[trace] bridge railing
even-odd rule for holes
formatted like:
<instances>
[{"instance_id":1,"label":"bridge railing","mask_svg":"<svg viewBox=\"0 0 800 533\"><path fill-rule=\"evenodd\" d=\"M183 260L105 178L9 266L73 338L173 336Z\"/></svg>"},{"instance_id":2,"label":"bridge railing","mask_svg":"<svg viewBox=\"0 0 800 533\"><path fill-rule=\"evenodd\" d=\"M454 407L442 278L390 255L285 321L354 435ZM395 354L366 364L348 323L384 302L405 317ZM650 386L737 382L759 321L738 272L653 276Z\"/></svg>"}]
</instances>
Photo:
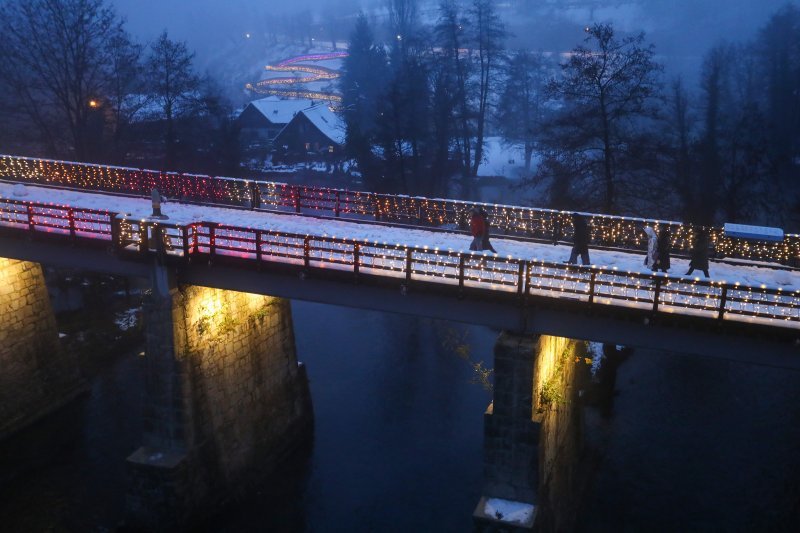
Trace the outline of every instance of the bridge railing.
<instances>
[{"instance_id":1,"label":"bridge railing","mask_svg":"<svg viewBox=\"0 0 800 533\"><path fill-rule=\"evenodd\" d=\"M757 287L702 279L622 271L615 268L575 265L493 255L324 236L306 235L201 222L186 225L131 217L106 211L0 198L0 230L31 238L47 238L79 245L87 243L104 245L124 256L147 257L153 253L161 253L167 261L238 261L240 265L261 268L280 265L294 267L304 272L328 270L358 277L370 276L399 284L404 291L415 285L440 286L463 291L480 291L513 297L523 303L529 298L571 300L589 306L610 306L641 310L649 314L667 313L795 328L800 327L800 292L762 286Z\"/></svg>"},{"instance_id":2,"label":"bridge railing","mask_svg":"<svg viewBox=\"0 0 800 533\"><path fill-rule=\"evenodd\" d=\"M339 217L429 226L467 227L470 210L476 203L455 200L372 193L322 187L299 186L282 183L158 171L8 156L0 156L0 179L29 183L149 197L152 188L157 188L166 196L175 200L307 214L321 214ZM632 250L645 251L647 241L643 227L670 228L675 253L689 253L694 235L702 227L678 222L585 213L589 220L592 245ZM495 232L556 243L571 240L573 230L571 214L564 211L493 204L480 204L486 209ZM715 256L774 262L794 266L800 265L800 235L787 234L781 242L745 240L726 236L722 228L709 226L710 245Z\"/></svg>"},{"instance_id":3,"label":"bridge railing","mask_svg":"<svg viewBox=\"0 0 800 533\"><path fill-rule=\"evenodd\" d=\"M167 225L163 226L173 231L172 246L176 248L183 242L184 250L173 250L173 255L194 261L198 259L213 262L227 259L240 261L261 268L271 265L290 265L306 271L327 270L350 274L356 279L363 275L377 276L400 283L404 290L418 283L427 283L465 290L489 291L517 297L571 300L591 306L614 306L654 313L669 313L721 320L732 320L795 328L800 327L800 292L762 286L756 287L702 279L622 271L615 268L575 265L476 253L329 237L221 225L214 223L198 223L184 228ZM129 243L124 231L120 231L121 243ZM141 242L135 253L146 250Z\"/></svg>"}]
</instances>

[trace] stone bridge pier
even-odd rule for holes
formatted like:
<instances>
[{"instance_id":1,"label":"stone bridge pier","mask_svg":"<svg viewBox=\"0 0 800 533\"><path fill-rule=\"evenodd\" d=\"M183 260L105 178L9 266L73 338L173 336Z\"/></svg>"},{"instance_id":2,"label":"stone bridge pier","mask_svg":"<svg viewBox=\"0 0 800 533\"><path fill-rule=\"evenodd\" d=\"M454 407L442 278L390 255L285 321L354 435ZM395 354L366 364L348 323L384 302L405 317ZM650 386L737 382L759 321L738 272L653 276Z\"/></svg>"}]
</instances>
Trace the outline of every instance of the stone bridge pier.
<instances>
[{"instance_id":1,"label":"stone bridge pier","mask_svg":"<svg viewBox=\"0 0 800 533\"><path fill-rule=\"evenodd\" d=\"M156 268L153 292L144 308L146 339L146 383L143 445L128 458L129 484L127 499L126 524L138 529L163 531L187 528L274 469L275 465L299 446L310 441L313 429L313 414L305 368L297 362L289 301L278 298L188 285L176 286L168 281L166 269Z\"/></svg>"},{"instance_id":2,"label":"stone bridge pier","mask_svg":"<svg viewBox=\"0 0 800 533\"><path fill-rule=\"evenodd\" d=\"M79 368L74 356L61 349L56 321L50 303L41 265L31 262L0 258L0 439L5 437L64 405L86 389L80 374Z\"/></svg>"},{"instance_id":3,"label":"stone bridge pier","mask_svg":"<svg viewBox=\"0 0 800 533\"><path fill-rule=\"evenodd\" d=\"M588 373L588 366L584 360L585 346L583 342L554 336L519 334L505 331L500 334L494 349L494 397L484 416L484 484L483 495L474 512L476 531L524 531L536 528L542 531L569 530L570 516L579 499L580 476L575 474L582 455L580 390Z\"/></svg>"}]
</instances>

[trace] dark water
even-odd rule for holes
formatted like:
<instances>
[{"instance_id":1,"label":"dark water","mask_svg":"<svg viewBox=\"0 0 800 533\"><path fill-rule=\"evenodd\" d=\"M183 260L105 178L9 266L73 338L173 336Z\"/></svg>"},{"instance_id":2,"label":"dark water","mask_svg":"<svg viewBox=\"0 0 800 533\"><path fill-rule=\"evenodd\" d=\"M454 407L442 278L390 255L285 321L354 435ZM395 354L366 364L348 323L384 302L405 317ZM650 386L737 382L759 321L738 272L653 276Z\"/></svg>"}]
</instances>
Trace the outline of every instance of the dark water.
<instances>
[{"instance_id":1,"label":"dark water","mask_svg":"<svg viewBox=\"0 0 800 533\"><path fill-rule=\"evenodd\" d=\"M406 317L301 303L293 306L299 358L307 364L316 417L315 439L310 455L287 462L273 480L253 490L208 524L208 531L470 531L470 515L479 497L482 471L482 417L490 395L473 380L475 374L466 358L490 363L496 331ZM800 373L650 352L638 352L623 363L617 376L617 394L610 419L589 411L590 442L600 450L601 457L578 521L584 531L720 531L793 530L800 515ZM92 394L0 446L0 531L107 531L120 522L124 504L124 458L139 445L143 359L123 353L96 371L91 383Z\"/></svg>"}]
</instances>

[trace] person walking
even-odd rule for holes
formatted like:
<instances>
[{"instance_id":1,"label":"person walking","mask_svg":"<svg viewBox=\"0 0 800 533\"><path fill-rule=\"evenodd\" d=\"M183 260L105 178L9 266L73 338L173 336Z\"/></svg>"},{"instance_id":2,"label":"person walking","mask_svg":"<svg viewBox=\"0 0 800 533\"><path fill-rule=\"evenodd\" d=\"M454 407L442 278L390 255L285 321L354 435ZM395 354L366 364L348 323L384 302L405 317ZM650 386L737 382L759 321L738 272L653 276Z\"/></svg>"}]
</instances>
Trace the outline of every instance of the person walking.
<instances>
[{"instance_id":1,"label":"person walking","mask_svg":"<svg viewBox=\"0 0 800 533\"><path fill-rule=\"evenodd\" d=\"M485 230L485 224L484 219L477 207L476 207L471 210L470 228L473 239L469 248L472 251L479 251L483 249L483 237Z\"/></svg>"},{"instance_id":2,"label":"person walking","mask_svg":"<svg viewBox=\"0 0 800 533\"><path fill-rule=\"evenodd\" d=\"M671 240L671 234L669 228L666 226L659 231L656 247L656 252L653 267L653 271L661 270L665 273L669 271L670 266Z\"/></svg>"},{"instance_id":3,"label":"person walking","mask_svg":"<svg viewBox=\"0 0 800 533\"><path fill-rule=\"evenodd\" d=\"M654 229L649 226L645 226L644 231L646 234L648 239L647 244L647 253L644 260L644 265L650 269L654 269L654 264L656 252L657 244L657 235Z\"/></svg>"},{"instance_id":4,"label":"person walking","mask_svg":"<svg viewBox=\"0 0 800 533\"><path fill-rule=\"evenodd\" d=\"M691 275L695 269L702 271L705 277L709 279L709 250L708 235L705 229L702 229L697 232L693 242L693 244L690 256L690 267L688 271L685 275Z\"/></svg>"},{"instance_id":5,"label":"person walking","mask_svg":"<svg viewBox=\"0 0 800 533\"><path fill-rule=\"evenodd\" d=\"M484 230L482 239L482 243L481 250L490 250L491 252L496 254L497 252L493 247L490 242L490 223L489 219L488 214L482 207L479 211L483 220Z\"/></svg>"},{"instance_id":6,"label":"person walking","mask_svg":"<svg viewBox=\"0 0 800 533\"><path fill-rule=\"evenodd\" d=\"M573 245L568 264L576 264L578 255L580 255L582 264L589 265L589 228L585 217L578 213L572 213L573 229Z\"/></svg>"}]
</instances>

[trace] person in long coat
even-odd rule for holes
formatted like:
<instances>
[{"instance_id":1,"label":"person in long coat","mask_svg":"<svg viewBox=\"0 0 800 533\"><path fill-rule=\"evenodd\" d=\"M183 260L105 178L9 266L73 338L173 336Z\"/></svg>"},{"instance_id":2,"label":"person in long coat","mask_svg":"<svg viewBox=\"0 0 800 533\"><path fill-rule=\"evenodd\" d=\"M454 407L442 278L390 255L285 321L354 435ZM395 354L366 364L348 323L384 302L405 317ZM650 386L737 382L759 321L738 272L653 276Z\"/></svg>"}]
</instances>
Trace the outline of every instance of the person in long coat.
<instances>
[{"instance_id":1,"label":"person in long coat","mask_svg":"<svg viewBox=\"0 0 800 533\"><path fill-rule=\"evenodd\" d=\"M655 258L653 265L653 270L656 271L660 270L666 273L670 267L671 239L671 234L668 227L664 227L659 231L658 235Z\"/></svg>"},{"instance_id":2,"label":"person in long coat","mask_svg":"<svg viewBox=\"0 0 800 533\"><path fill-rule=\"evenodd\" d=\"M686 275L691 275L695 269L701 270L706 278L709 278L709 263L708 236L705 230L699 230L696 235L693 244L690 256L690 267Z\"/></svg>"},{"instance_id":3,"label":"person in long coat","mask_svg":"<svg viewBox=\"0 0 800 533\"><path fill-rule=\"evenodd\" d=\"M483 208L480 208L480 213L483 219L484 227L481 249L484 250L490 250L491 252L496 254L497 252L493 247L490 242L490 223L489 219L488 214Z\"/></svg>"},{"instance_id":4,"label":"person in long coat","mask_svg":"<svg viewBox=\"0 0 800 533\"><path fill-rule=\"evenodd\" d=\"M573 213L572 218L574 230L573 233L573 246L568 263L575 264L579 254L583 265L588 265L590 261L589 256L589 228L585 217L578 213Z\"/></svg>"},{"instance_id":5,"label":"person in long coat","mask_svg":"<svg viewBox=\"0 0 800 533\"><path fill-rule=\"evenodd\" d=\"M644 231L648 237L647 246L647 254L644 260L644 265L654 270L654 266L657 244L657 235L654 229L649 226L645 226Z\"/></svg>"},{"instance_id":6,"label":"person in long coat","mask_svg":"<svg viewBox=\"0 0 800 533\"><path fill-rule=\"evenodd\" d=\"M474 207L471 212L470 229L473 239L470 245L469 249L473 251L479 251L483 249L483 238L485 230L485 224L484 219L477 207Z\"/></svg>"}]
</instances>

